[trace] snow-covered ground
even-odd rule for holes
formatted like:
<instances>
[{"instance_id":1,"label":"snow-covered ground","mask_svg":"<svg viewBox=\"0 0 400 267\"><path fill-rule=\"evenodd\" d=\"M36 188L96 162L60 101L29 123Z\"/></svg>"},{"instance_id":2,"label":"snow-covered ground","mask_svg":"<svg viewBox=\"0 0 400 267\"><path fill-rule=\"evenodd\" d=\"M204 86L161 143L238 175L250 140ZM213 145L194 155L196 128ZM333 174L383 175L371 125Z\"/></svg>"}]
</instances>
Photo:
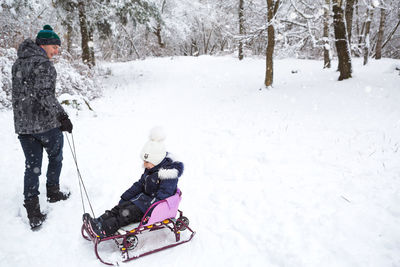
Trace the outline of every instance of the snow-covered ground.
<instances>
[{"instance_id":1,"label":"snow-covered ground","mask_svg":"<svg viewBox=\"0 0 400 267\"><path fill-rule=\"evenodd\" d=\"M151 128L156 125L163 126L167 134L166 144L169 151L185 163L185 172L179 183L183 196L181 207L197 234L191 242L126 264L126 266L296 266L385 267L400 265L400 77L394 66L400 62L393 60L370 61L366 67L355 59L353 79L337 82L338 73L334 69L322 70L322 62L290 59L275 61L275 87L270 90L263 89L265 60L248 58L241 62L232 57L202 57L157 58L123 63L107 63L113 75L103 81L105 89L104 97L91 103L96 112L69 110L74 126L74 137L80 169L97 216L116 204L121 193L137 179L143 171L139 154ZM62 186L73 191L69 201L49 205L45 199L45 178L41 177L41 205L49 217L39 232L32 232L27 223L22 194L24 157L13 128L12 111L0 112L1 157L0 162L0 211L0 266L41 267L103 266L94 255L92 243L83 239L80 234L82 208L76 171L66 138L64 149L64 165L61 177ZM156 232L147 244L157 243ZM47 161L44 161L42 172L46 171Z\"/></svg>"}]
</instances>

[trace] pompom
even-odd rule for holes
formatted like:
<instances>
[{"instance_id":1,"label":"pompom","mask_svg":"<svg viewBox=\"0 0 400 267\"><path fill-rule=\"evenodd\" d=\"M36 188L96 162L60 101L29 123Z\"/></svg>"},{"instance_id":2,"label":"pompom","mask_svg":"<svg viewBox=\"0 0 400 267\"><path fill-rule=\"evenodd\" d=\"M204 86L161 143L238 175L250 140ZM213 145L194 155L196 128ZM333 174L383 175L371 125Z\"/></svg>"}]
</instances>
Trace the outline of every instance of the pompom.
<instances>
[{"instance_id":1,"label":"pompom","mask_svg":"<svg viewBox=\"0 0 400 267\"><path fill-rule=\"evenodd\" d=\"M166 136L164 131L163 128L158 126L151 129L149 137L151 141L161 142L165 140Z\"/></svg>"},{"instance_id":2,"label":"pompom","mask_svg":"<svg viewBox=\"0 0 400 267\"><path fill-rule=\"evenodd\" d=\"M53 31L53 28L49 25L45 25L43 28L43 30L49 30Z\"/></svg>"}]
</instances>

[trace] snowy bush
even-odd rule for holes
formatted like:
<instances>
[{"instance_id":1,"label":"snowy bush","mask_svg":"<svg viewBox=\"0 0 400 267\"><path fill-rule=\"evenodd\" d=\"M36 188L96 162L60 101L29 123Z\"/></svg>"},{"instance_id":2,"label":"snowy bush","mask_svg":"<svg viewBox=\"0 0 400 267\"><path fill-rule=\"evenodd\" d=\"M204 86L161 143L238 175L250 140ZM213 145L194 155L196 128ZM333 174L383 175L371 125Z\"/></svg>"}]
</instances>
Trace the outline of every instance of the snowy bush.
<instances>
[{"instance_id":1,"label":"snowy bush","mask_svg":"<svg viewBox=\"0 0 400 267\"><path fill-rule=\"evenodd\" d=\"M58 74L57 79L56 91L61 103L65 105L70 105L74 108L80 110L84 106L80 105L84 102L87 108L91 109L89 101L101 96L102 91L102 87L96 78L103 71L99 69L91 69L86 65L80 62L70 61L68 59L68 53L64 52L55 65Z\"/></svg>"},{"instance_id":2,"label":"snowy bush","mask_svg":"<svg viewBox=\"0 0 400 267\"><path fill-rule=\"evenodd\" d=\"M17 57L16 52L16 50L12 48L8 49L5 49L0 47L0 89L1 87L0 94L0 110L6 108L11 108L11 68L13 63Z\"/></svg>"},{"instance_id":3,"label":"snowy bush","mask_svg":"<svg viewBox=\"0 0 400 267\"><path fill-rule=\"evenodd\" d=\"M105 71L98 69L91 69L82 63L71 60L66 52L63 52L61 56L57 57L54 65L57 71L56 96L58 97L62 95L59 99L64 105L70 105L74 108L81 110L84 105L80 105L83 103L90 109L90 101L102 95L102 85L95 79ZM0 94L0 109L9 109L12 107L11 102L12 79L11 74L12 66L17 57L16 49L12 48L8 49L0 48L0 85L1 89Z\"/></svg>"}]
</instances>

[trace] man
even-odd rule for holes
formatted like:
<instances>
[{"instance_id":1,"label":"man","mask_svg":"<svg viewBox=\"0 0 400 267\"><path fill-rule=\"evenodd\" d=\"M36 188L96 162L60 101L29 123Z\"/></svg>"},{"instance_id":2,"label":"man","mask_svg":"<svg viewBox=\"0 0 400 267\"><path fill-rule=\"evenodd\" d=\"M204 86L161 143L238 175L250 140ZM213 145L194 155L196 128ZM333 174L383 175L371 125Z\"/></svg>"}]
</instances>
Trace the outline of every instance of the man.
<instances>
[{"instance_id":1,"label":"man","mask_svg":"<svg viewBox=\"0 0 400 267\"><path fill-rule=\"evenodd\" d=\"M50 26L46 25L37 35L35 43L30 39L26 39L18 48L18 58L12 68L12 100L15 131L18 135L25 157L24 192L24 204L32 230L40 226L46 218L46 214L41 213L39 202L39 177L41 173L43 148L46 150L49 159L48 163L46 189L47 187L47 199L50 203L68 199L70 193L61 192L59 188L59 178L62 166L63 135L62 131L72 132L72 124L67 114L55 97L55 88L57 73L50 59L59 53L60 39Z\"/></svg>"}]
</instances>

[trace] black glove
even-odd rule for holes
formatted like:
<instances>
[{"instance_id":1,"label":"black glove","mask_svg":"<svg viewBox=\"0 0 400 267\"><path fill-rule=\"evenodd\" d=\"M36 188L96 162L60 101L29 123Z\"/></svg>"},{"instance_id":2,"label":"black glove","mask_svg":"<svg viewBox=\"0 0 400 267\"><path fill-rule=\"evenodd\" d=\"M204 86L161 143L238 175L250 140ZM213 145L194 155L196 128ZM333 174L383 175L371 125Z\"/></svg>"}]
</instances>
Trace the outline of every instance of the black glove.
<instances>
[{"instance_id":1,"label":"black glove","mask_svg":"<svg viewBox=\"0 0 400 267\"><path fill-rule=\"evenodd\" d=\"M73 126L71 121L66 113L61 113L57 115L57 119L61 124L60 130L62 131L66 131L70 133L72 133Z\"/></svg>"}]
</instances>

